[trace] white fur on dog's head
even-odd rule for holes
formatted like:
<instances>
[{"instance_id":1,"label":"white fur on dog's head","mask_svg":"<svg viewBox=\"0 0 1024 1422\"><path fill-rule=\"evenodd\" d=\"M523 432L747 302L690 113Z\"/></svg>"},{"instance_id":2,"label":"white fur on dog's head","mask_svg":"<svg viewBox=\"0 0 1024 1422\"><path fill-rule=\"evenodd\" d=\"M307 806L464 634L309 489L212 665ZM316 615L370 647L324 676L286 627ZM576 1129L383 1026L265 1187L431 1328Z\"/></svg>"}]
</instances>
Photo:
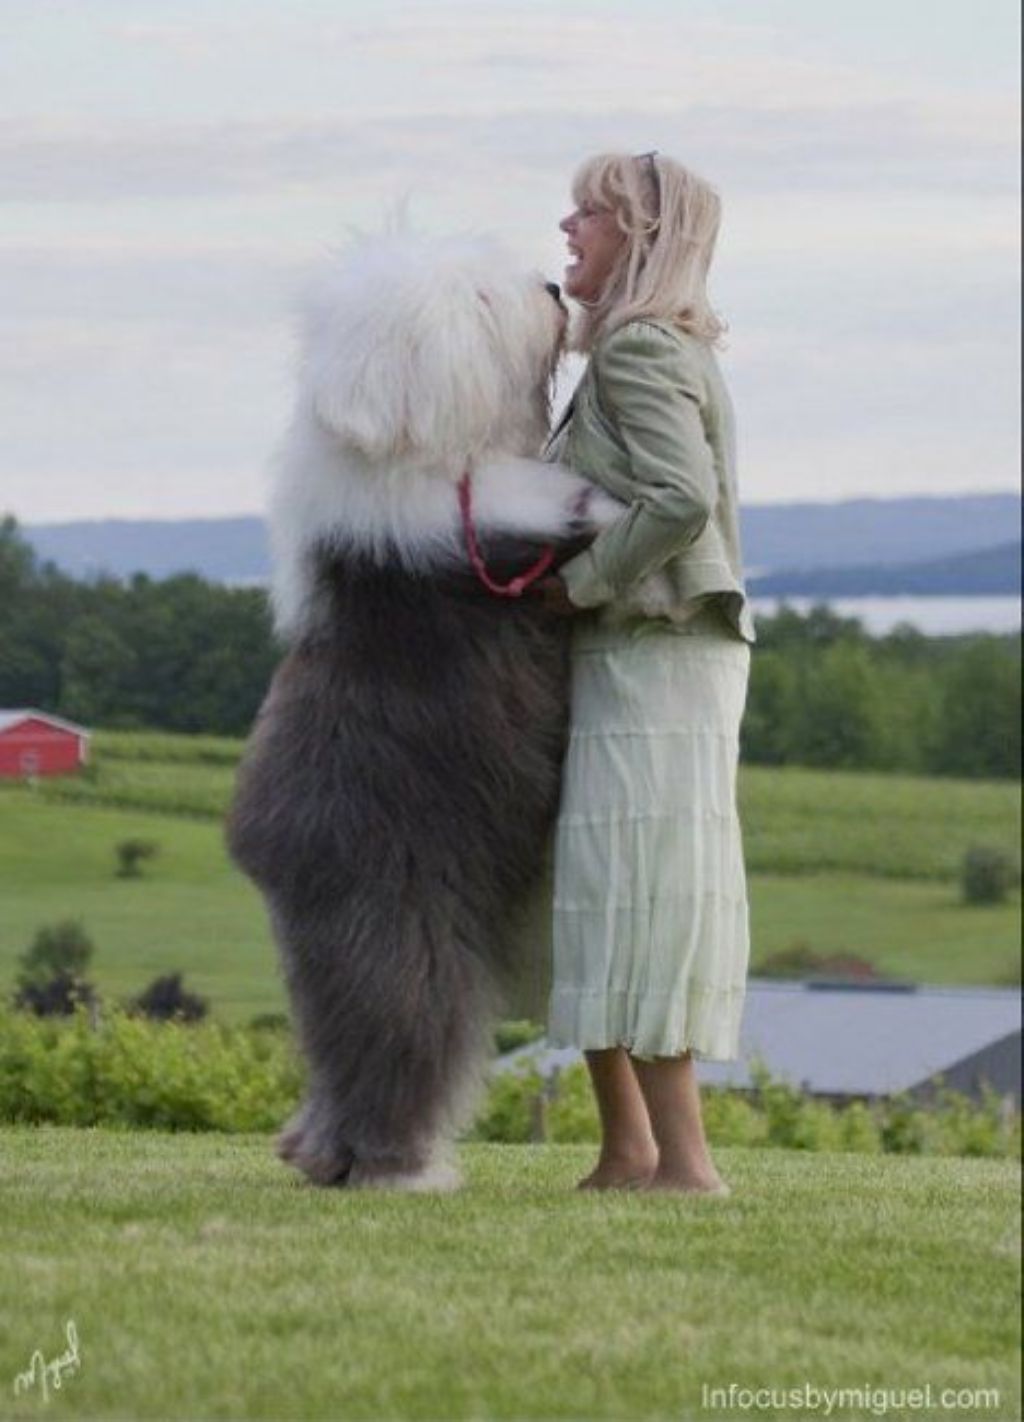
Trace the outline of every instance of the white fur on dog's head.
<instances>
[{"instance_id":1,"label":"white fur on dog's head","mask_svg":"<svg viewBox=\"0 0 1024 1422\"><path fill-rule=\"evenodd\" d=\"M484 452L535 453L546 432L546 390L560 346L560 315L538 275L525 273L496 242L484 239L427 239L405 235L388 235L364 241L325 268L311 284L303 306L303 383L317 417L347 449L371 463L410 462L455 476Z\"/></svg>"},{"instance_id":2,"label":"white fur on dog's head","mask_svg":"<svg viewBox=\"0 0 1024 1422\"><path fill-rule=\"evenodd\" d=\"M573 510L584 481L566 469L537 460L547 430L550 377L561 350L564 322L541 277L514 264L499 245L486 239L437 239L400 235L365 241L332 261L312 282L304 300L299 393L294 416L278 452L269 526L273 560L273 601L277 631L286 637L299 635L314 613L316 550L332 549L421 569L465 557L455 486L465 470L472 469L477 527L547 538L559 536L575 523Z\"/></svg>"}]
</instances>

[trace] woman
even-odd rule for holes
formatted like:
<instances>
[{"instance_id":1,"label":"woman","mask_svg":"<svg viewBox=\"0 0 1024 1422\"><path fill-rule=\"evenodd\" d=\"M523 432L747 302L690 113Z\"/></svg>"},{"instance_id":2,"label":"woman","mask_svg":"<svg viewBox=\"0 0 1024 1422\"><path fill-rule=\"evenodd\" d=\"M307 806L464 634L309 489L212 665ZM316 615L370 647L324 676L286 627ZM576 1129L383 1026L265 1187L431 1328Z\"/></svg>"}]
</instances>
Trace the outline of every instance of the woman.
<instances>
[{"instance_id":1,"label":"woman","mask_svg":"<svg viewBox=\"0 0 1024 1422\"><path fill-rule=\"evenodd\" d=\"M601 1156L581 1188L641 1188L729 1193L709 1157L693 1060L736 1058L749 952L746 882L735 798L738 745L755 626L745 597L738 530L732 410L712 348L724 329L709 306L705 285L719 224L720 200L705 182L666 156L598 156L582 165L573 184L574 211L560 223L572 258L563 288L583 309L574 344L590 356L588 367L545 456L566 462L628 505L623 515L541 588L552 607L577 617L574 632L572 725L555 850L554 966L548 1040L584 1049L602 1121Z\"/></svg>"}]
</instances>

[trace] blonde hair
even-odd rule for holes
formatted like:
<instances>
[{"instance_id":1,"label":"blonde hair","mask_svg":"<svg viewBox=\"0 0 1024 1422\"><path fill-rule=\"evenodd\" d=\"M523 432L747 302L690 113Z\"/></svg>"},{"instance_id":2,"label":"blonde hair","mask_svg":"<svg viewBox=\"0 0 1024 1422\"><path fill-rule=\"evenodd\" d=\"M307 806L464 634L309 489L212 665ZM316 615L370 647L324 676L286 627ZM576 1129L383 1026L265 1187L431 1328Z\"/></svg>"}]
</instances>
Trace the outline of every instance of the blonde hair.
<instances>
[{"instance_id":1,"label":"blonde hair","mask_svg":"<svg viewBox=\"0 0 1024 1422\"><path fill-rule=\"evenodd\" d=\"M602 154L588 160L576 171L571 192L576 205L590 204L613 212L626 240L597 300L583 304L572 345L587 352L599 337L629 321L642 318L667 320L709 344L716 345L727 327L711 307L705 286L720 223L721 201L716 191L703 179L674 160L658 154Z\"/></svg>"}]
</instances>

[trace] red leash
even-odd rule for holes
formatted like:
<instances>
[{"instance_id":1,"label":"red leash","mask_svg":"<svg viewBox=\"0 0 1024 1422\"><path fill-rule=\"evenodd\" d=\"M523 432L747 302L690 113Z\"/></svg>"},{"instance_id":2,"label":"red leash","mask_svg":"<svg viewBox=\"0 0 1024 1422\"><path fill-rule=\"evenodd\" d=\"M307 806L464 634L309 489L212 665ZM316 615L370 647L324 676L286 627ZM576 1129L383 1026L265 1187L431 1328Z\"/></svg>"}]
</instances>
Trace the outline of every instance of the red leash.
<instances>
[{"instance_id":1,"label":"red leash","mask_svg":"<svg viewBox=\"0 0 1024 1422\"><path fill-rule=\"evenodd\" d=\"M504 584L494 581L490 576L480 550L472 517L471 473L467 470L463 475L458 486L459 503L466 547L471 564L479 580L489 592L497 596L518 597L533 583L545 574L554 562L555 550L552 546L547 546L533 565L524 572Z\"/></svg>"}]
</instances>

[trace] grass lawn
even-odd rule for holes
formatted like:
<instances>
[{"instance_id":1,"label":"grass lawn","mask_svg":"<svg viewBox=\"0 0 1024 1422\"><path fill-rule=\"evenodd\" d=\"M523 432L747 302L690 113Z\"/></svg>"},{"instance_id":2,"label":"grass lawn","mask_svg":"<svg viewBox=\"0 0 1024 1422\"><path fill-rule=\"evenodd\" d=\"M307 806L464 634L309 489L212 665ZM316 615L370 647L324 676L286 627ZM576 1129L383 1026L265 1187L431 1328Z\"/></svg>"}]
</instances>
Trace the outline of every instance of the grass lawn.
<instances>
[{"instance_id":1,"label":"grass lawn","mask_svg":"<svg viewBox=\"0 0 1024 1422\"><path fill-rule=\"evenodd\" d=\"M260 896L227 859L219 823L105 807L49 803L7 790L0 799L0 890L5 908L0 923L0 990L6 990L16 975L16 961L40 926L68 918L80 918L98 948L89 975L104 993L117 997L137 994L155 975L183 971L189 986L209 997L218 1015L229 1021L246 1021L256 1013L284 1010L284 994ZM158 858L145 866L143 879L116 879L116 842L129 837L151 838L161 845Z\"/></svg>"},{"instance_id":2,"label":"grass lawn","mask_svg":"<svg viewBox=\"0 0 1024 1422\"><path fill-rule=\"evenodd\" d=\"M735 1192L729 1199L576 1195L571 1186L590 1160L585 1147L464 1147L469 1187L454 1197L407 1197L316 1191L274 1160L267 1138L9 1128L0 1132L0 1367L11 1381L38 1347L48 1360L65 1351L65 1321L74 1319L82 1364L45 1406L38 1394L6 1399L5 1417L156 1418L687 1418L736 1414L702 1404L702 1386L908 1388L998 1388L999 1406L956 1413L928 1408L916 1416L1017 1417L1018 1170L1009 1162L722 1149L717 1157ZM867 1406L835 1407L833 1417L868 1417Z\"/></svg>"},{"instance_id":3,"label":"grass lawn","mask_svg":"<svg viewBox=\"0 0 1024 1422\"><path fill-rule=\"evenodd\" d=\"M1018 788L1012 781L983 782L883 773L742 765L739 777L739 799L748 867L759 872L797 874L830 870L899 878L956 878L964 852L976 843L999 847L1020 865L1021 804Z\"/></svg>"},{"instance_id":4,"label":"grass lawn","mask_svg":"<svg viewBox=\"0 0 1024 1422\"><path fill-rule=\"evenodd\" d=\"M219 820L96 805L53 801L7 786L0 794L0 891L5 909L0 920L0 993L13 983L17 960L39 927L66 918L81 918L98 947L91 976L103 992L116 998L137 993L156 975L179 970L226 1021L242 1022L258 1013L284 1010L284 994L260 897L227 860ZM1019 958L1020 897L998 907L968 908L959 903L956 882L934 878L900 878L849 871L814 872L807 863L803 873L750 873L754 973L768 955L802 942L822 954L857 953L893 975L935 983L1007 982ZM161 851L137 881L115 878L117 841L132 837L157 840ZM780 836L798 813L786 799L792 785L780 798ZM968 787L986 804L990 787ZM950 784L954 802L961 786ZM193 776L204 768L185 765ZM820 805L825 789L815 790Z\"/></svg>"},{"instance_id":5,"label":"grass lawn","mask_svg":"<svg viewBox=\"0 0 1024 1422\"><path fill-rule=\"evenodd\" d=\"M965 850L975 843L996 845L1019 861L1021 816L1019 795L1013 782L962 781L892 774L743 765L739 774L739 797L748 867L756 872L785 873L840 871L900 878L955 878ZM98 736L94 759L85 776L52 778L36 787L36 798L64 804L103 805L219 820L228 803L234 779L230 741L160 734L106 732Z\"/></svg>"},{"instance_id":6,"label":"grass lawn","mask_svg":"<svg viewBox=\"0 0 1024 1422\"><path fill-rule=\"evenodd\" d=\"M822 954L851 953L867 959L888 976L935 984L1007 984L1020 982L1020 892L1001 905L969 906L961 902L956 883L874 878L862 875L824 873L798 876L754 875L750 877L752 972L772 953L803 944Z\"/></svg>"}]
</instances>

